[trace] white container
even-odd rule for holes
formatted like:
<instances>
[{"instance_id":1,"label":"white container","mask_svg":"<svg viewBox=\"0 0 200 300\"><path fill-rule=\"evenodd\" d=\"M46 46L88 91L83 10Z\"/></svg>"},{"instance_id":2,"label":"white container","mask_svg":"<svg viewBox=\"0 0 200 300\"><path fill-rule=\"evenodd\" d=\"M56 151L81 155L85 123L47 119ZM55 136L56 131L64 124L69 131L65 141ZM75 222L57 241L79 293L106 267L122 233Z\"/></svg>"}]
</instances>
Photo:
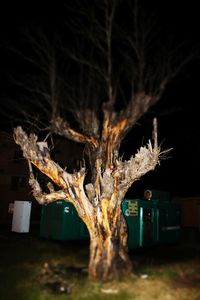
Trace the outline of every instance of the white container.
<instances>
[{"instance_id":1,"label":"white container","mask_svg":"<svg viewBox=\"0 0 200 300\"><path fill-rule=\"evenodd\" d=\"M31 209L31 202L29 201L15 201L14 204L13 216L12 223L12 231L15 232L21 232L25 233L29 232L30 223Z\"/></svg>"}]
</instances>

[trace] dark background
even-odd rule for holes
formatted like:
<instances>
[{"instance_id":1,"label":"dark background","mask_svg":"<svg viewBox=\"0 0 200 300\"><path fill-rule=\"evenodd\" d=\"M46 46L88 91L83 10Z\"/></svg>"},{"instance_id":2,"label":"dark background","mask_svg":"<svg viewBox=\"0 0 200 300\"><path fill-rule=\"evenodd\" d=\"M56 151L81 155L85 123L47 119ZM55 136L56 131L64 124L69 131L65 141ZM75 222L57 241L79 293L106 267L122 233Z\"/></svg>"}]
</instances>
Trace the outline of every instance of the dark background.
<instances>
[{"instance_id":1,"label":"dark background","mask_svg":"<svg viewBox=\"0 0 200 300\"><path fill-rule=\"evenodd\" d=\"M186 42L194 50L195 54L194 58L173 81L169 83L159 103L154 106L140 121L137 125L129 134L122 145L122 152L124 152L132 154L135 149L135 140L143 142L151 133L152 117L157 114L159 129L159 141L162 145L162 149L174 148L169 154L169 159L161 161L161 165L157 167L155 171L146 175L136 185L136 189L149 188L155 188L167 190L176 196L193 196L200 195L200 185L199 181L200 159L199 153L200 145L199 104L199 90L200 82L199 69L200 65L198 57L200 37L200 28L198 1L144 1L147 11L153 9L162 21L163 30L163 34L167 35L173 34L176 40ZM0 60L1 68L0 77L1 97L0 101L6 101L5 92L3 92L7 86L6 72L19 67L17 62L11 60L5 49L7 45L17 45L20 41L20 30L30 26L35 27L41 26L46 28L50 32L56 27L62 27L63 21L66 17L63 2L70 4L70 1L36 1L9 1L1 2L0 7L0 21L1 53ZM5 123L2 116L1 123L1 128L5 129Z\"/></svg>"}]
</instances>

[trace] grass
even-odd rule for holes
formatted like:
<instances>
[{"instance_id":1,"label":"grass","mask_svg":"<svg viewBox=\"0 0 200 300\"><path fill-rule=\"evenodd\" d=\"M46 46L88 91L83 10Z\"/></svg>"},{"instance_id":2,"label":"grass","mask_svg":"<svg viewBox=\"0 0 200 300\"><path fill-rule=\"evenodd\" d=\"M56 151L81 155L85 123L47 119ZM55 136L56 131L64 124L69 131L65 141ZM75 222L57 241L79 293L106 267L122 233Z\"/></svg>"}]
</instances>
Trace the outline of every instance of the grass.
<instances>
[{"instance_id":1,"label":"grass","mask_svg":"<svg viewBox=\"0 0 200 300\"><path fill-rule=\"evenodd\" d=\"M5 228L0 231L0 299L13 300L67 300L122 300L157 300L200 300L200 244L158 247L133 251L130 254L133 265L134 272L131 277L119 282L105 283L95 283L89 282L85 271L88 261L88 242L84 241L80 242L58 242L45 240L40 238L37 229L33 232L27 234L15 233ZM43 279L44 268L48 263L48 272L52 273L53 283L55 278L60 278L68 288L68 293L59 293L56 286L49 288L48 284L43 284L41 278Z\"/></svg>"}]
</instances>

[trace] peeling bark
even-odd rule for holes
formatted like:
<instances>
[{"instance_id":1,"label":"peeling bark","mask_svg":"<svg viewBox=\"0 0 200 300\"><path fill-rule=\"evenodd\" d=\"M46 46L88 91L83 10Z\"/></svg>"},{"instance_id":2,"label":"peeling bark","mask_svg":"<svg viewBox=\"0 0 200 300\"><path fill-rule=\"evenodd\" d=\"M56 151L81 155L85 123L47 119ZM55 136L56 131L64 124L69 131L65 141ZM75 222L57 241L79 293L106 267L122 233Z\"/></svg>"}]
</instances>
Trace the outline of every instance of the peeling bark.
<instances>
[{"instance_id":1,"label":"peeling bark","mask_svg":"<svg viewBox=\"0 0 200 300\"><path fill-rule=\"evenodd\" d=\"M90 235L90 251L89 274L90 278L96 280L101 280L105 281L115 279L119 279L124 276L129 275L132 270L132 264L128 256L127 251L127 233L124 228L115 228L115 230L112 230L112 233L102 226L98 226ZM120 223L121 227L122 227L123 222Z\"/></svg>"}]
</instances>

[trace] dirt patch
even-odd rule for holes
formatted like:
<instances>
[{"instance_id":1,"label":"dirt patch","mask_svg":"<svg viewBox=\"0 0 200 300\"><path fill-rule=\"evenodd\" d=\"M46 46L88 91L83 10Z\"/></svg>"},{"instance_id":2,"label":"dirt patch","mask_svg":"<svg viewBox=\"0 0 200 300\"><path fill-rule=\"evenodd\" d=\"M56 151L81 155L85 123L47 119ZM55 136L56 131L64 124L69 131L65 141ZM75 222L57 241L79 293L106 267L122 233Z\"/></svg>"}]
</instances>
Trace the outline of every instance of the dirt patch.
<instances>
[{"instance_id":1,"label":"dirt patch","mask_svg":"<svg viewBox=\"0 0 200 300\"><path fill-rule=\"evenodd\" d=\"M37 278L38 283L40 284L41 288L46 289L55 294L60 294L64 293L67 294L71 294L74 283L72 279L72 278L76 278L83 277L86 275L87 271L86 267L82 266L67 266L63 264L55 264L47 262L45 262Z\"/></svg>"},{"instance_id":2,"label":"dirt patch","mask_svg":"<svg viewBox=\"0 0 200 300\"><path fill-rule=\"evenodd\" d=\"M188 273L175 276L171 279L172 284L174 287L183 288L200 288L200 269L199 272L195 271L195 273Z\"/></svg>"}]
</instances>

